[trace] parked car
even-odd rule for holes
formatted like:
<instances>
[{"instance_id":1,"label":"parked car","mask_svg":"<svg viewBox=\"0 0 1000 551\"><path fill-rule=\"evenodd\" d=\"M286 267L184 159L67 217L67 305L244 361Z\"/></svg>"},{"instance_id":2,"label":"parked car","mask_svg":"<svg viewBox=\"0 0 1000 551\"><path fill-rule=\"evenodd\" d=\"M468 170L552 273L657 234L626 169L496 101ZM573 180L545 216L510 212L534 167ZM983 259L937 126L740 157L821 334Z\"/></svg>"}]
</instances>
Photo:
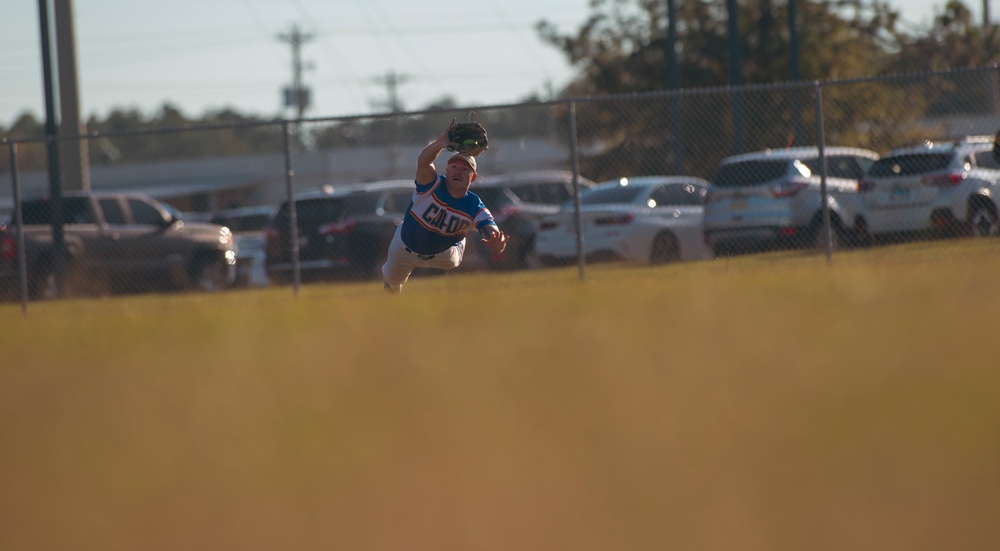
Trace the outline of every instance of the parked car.
<instances>
[{"instance_id":1,"label":"parked car","mask_svg":"<svg viewBox=\"0 0 1000 551\"><path fill-rule=\"evenodd\" d=\"M225 226L184 220L174 208L144 195L131 193L66 192L61 200L65 254L63 292L68 295L179 289L221 290L229 286L235 277L235 249L231 232ZM54 247L52 201L44 197L25 200L21 206L25 262L30 296L37 299L57 298L58 261ZM18 257L17 227L8 224L0 244L0 287L16 287L17 270L11 267Z\"/></svg>"},{"instance_id":2,"label":"parked car","mask_svg":"<svg viewBox=\"0 0 1000 551\"><path fill-rule=\"evenodd\" d=\"M265 229L276 211L276 206L257 206L228 209L214 212L210 216L210 222L228 227L233 232L237 253L237 257L235 286L263 286L269 283L265 269L266 247Z\"/></svg>"},{"instance_id":3,"label":"parked car","mask_svg":"<svg viewBox=\"0 0 1000 551\"><path fill-rule=\"evenodd\" d=\"M396 180L335 188L334 192L318 192L301 195L295 199L300 271L303 281L338 279L381 279L381 269L388 245L409 205L414 189L412 180ZM290 206L287 201L282 203L265 230L266 240L265 263L268 278L274 283L286 283L292 280L293 268L290 229Z\"/></svg>"},{"instance_id":4,"label":"parked car","mask_svg":"<svg viewBox=\"0 0 1000 551\"><path fill-rule=\"evenodd\" d=\"M715 254L777 248L805 248L820 245L825 235L822 231L821 184L821 161L817 147L767 150L724 158L711 176L709 196L705 208L704 223L705 241ZM854 244L860 241L857 224L862 220L858 213L857 182L878 158L878 153L864 149L847 147L826 147L824 151L826 160L828 200L835 245Z\"/></svg>"},{"instance_id":5,"label":"parked car","mask_svg":"<svg viewBox=\"0 0 1000 551\"><path fill-rule=\"evenodd\" d=\"M682 176L642 176L605 182L581 194L581 212L584 250L587 261L626 260L656 264L681 260L705 259L710 256L702 236L702 222L704 203L709 183L701 178ZM575 262L577 255L576 208L574 202L567 202L558 213L542 218L534 247L539 259L544 265L557 265Z\"/></svg>"},{"instance_id":6,"label":"parked car","mask_svg":"<svg viewBox=\"0 0 1000 551\"><path fill-rule=\"evenodd\" d=\"M472 235L468 238L464 265L465 269L521 269L530 267L536 262L532 256L534 241L540 219L544 216L558 212L561 205L574 196L573 173L566 171L554 171L529 171L481 177L473 183L471 191L481 198L484 203L490 210L499 226L510 237L505 253L496 254L482 243L478 236ZM583 191L596 185L591 180L580 177L579 184Z\"/></svg>"},{"instance_id":7,"label":"parked car","mask_svg":"<svg viewBox=\"0 0 1000 551\"><path fill-rule=\"evenodd\" d=\"M928 142L918 147L897 149L885 155L873 165L857 186L865 210L864 221L873 236L927 232L947 236L970 235L997 235L1000 231L998 223L998 198L1000 179L1000 166L992 154L993 136L970 136L955 141L943 142Z\"/></svg>"}]
</instances>

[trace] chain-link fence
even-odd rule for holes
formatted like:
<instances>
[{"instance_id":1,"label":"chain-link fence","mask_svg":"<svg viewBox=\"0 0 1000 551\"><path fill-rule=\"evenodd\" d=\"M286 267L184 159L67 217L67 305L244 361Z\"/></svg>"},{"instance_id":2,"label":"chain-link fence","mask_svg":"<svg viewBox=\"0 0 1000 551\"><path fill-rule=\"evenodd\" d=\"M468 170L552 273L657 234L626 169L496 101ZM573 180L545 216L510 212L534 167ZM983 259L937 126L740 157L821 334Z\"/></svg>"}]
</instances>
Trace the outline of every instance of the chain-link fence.
<instances>
[{"instance_id":1,"label":"chain-link fence","mask_svg":"<svg viewBox=\"0 0 1000 551\"><path fill-rule=\"evenodd\" d=\"M658 263L791 248L833 252L840 247L864 247L907 240L997 235L1000 168L993 153L993 134L1000 126L1000 73L996 67L834 82L807 82L571 99L542 103L474 108L490 135L490 149L479 157L479 176L472 187L511 238L506 251L497 255L470 236L461 270L527 269L575 263L615 260ZM466 120L468 108L366 116L246 122L119 133L114 127L86 135L44 139L4 139L8 152L0 161L0 208L8 222L0 230L0 293L24 300L74 295L185 290L215 290L240 286L291 284L296 291L302 282L380 279L386 250L411 201L417 154L453 119ZM90 167L47 166L48 159L80 155Z\"/></svg>"}]
</instances>

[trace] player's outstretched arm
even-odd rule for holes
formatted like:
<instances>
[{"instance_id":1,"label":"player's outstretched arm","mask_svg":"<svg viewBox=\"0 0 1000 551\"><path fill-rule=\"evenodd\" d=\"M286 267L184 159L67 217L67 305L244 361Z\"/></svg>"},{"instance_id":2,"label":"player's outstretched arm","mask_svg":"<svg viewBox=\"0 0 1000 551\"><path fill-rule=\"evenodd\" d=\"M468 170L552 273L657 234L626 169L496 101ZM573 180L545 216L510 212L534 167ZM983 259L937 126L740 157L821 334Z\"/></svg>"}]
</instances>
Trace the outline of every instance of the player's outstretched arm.
<instances>
[{"instance_id":1,"label":"player's outstretched arm","mask_svg":"<svg viewBox=\"0 0 1000 551\"><path fill-rule=\"evenodd\" d=\"M418 156L415 179L417 183L426 185L434 182L437 177L437 173L434 162L441 151L449 145L447 131L445 131L423 149Z\"/></svg>"},{"instance_id":2,"label":"player's outstretched arm","mask_svg":"<svg viewBox=\"0 0 1000 551\"><path fill-rule=\"evenodd\" d=\"M495 224L489 224L482 227L481 234L483 237L482 241L496 254L502 253L505 249L507 242L508 236L503 232Z\"/></svg>"}]
</instances>

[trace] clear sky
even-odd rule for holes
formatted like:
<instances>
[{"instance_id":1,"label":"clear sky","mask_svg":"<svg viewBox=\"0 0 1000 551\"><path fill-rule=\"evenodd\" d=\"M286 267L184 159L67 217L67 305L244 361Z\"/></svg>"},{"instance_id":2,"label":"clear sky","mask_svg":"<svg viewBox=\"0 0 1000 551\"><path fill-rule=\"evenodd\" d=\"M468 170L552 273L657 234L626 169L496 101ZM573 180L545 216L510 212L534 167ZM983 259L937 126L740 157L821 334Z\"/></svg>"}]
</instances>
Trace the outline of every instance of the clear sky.
<instances>
[{"instance_id":1,"label":"clear sky","mask_svg":"<svg viewBox=\"0 0 1000 551\"><path fill-rule=\"evenodd\" d=\"M194 118L211 109L230 107L241 113L270 117L283 115L281 89L292 82L291 46L278 37L296 26L312 37L302 46L303 83L312 90L313 105L305 116L333 116L387 111L389 75L396 75L398 96L405 110L418 110L448 95L462 106L513 103L533 93L542 96L568 82L573 72L561 52L540 40L533 26L544 18L564 33L575 32L590 13L589 0L479 0L471 2L432 0L73 0L82 117L104 116L114 107L136 108L150 116L167 100ZM37 0L0 0L0 125L8 126L25 110L44 117ZM905 25L927 25L946 0L890 0L890 4L901 7ZM983 0L965 0L980 22ZM1000 0L989 0L992 17L1000 17Z\"/></svg>"}]
</instances>

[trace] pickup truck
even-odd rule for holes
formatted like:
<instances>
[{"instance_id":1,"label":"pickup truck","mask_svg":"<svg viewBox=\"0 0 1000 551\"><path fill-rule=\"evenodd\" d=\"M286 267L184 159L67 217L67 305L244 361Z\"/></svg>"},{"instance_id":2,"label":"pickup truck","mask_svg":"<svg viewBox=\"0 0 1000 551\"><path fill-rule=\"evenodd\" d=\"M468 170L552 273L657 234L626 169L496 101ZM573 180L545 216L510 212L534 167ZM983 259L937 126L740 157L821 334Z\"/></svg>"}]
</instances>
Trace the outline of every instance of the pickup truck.
<instances>
[{"instance_id":1,"label":"pickup truck","mask_svg":"<svg viewBox=\"0 0 1000 551\"><path fill-rule=\"evenodd\" d=\"M228 287L235 279L236 251L232 234L226 226L182 220L176 210L145 195L125 193L67 192L62 197L63 234L66 254L63 270L63 294L68 296L184 289L215 291ZM24 250L29 296L34 299L56 298L57 294L55 251L53 246L52 203L48 197L24 201L21 208L24 236ZM18 250L17 227L9 220L5 228L0 225L0 296L16 296L18 287Z\"/></svg>"}]
</instances>

